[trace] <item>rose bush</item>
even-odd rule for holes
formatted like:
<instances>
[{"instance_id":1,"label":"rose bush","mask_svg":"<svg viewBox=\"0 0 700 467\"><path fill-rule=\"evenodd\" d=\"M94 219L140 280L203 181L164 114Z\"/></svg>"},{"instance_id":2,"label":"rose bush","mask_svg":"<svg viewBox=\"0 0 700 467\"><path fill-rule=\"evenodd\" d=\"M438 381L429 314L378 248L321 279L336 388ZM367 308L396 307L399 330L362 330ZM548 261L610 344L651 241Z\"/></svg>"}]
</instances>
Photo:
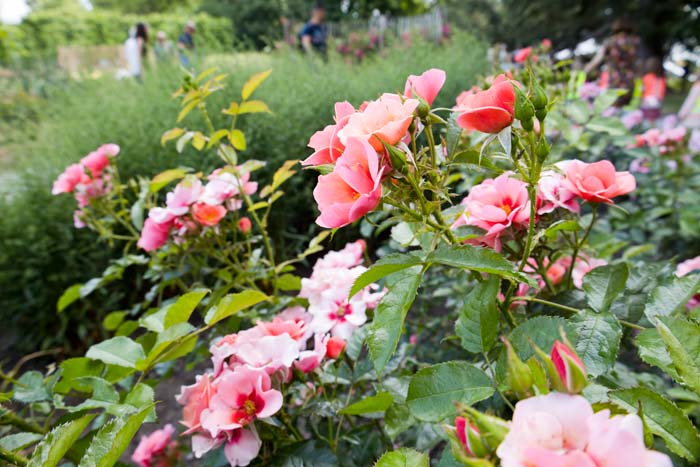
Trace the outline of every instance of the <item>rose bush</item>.
<instances>
[{"instance_id":1,"label":"rose bush","mask_svg":"<svg viewBox=\"0 0 700 467\"><path fill-rule=\"evenodd\" d=\"M55 184L56 193L78 191L100 179L107 182L81 205L80 221L103 238L124 248L124 253L98 281L67 290L58 308L115 279L129 263L147 264L143 280L152 284L151 292L130 310L112 312L103 323L112 337L91 347L84 357L66 360L46 373L11 371L3 387L9 401L0 417L9 434L0 439L0 458L17 465L57 466L64 458L76 465L114 465L128 453L137 465L186 465L198 457L206 465L431 466L526 467L638 465L652 467L694 465L700 461L698 355L700 331L696 306L700 280L696 258L675 266L669 257L647 258L623 223L645 188L617 157L591 160L570 136L594 130L596 117L623 127L618 117L598 115L614 101L604 93L591 102L552 99L568 91L553 79L539 80L537 69L526 68L517 76L500 75L461 96L453 109L431 106L447 77L437 69L408 77L401 93L385 93L358 106L343 102L328 110L330 124L309 138L312 153L301 166L319 172L314 193L321 227L335 230L359 221L363 232L379 236L389 228L391 239L375 253L361 239L312 260L331 231L320 234L294 260L278 262L267 224L297 161L283 164L268 183L254 178L261 161L238 161L248 142L236 123L243 114L269 112L266 103L250 98L270 72L255 75L242 86L241 99L223 110L232 118L227 128L215 128L208 114L207 97L223 89L223 75L187 76L176 96L183 100L178 122L196 109L205 129L173 128L161 140L217 153L225 164L209 174L178 167L145 180L120 181L113 147L68 168ZM176 367L189 370L179 375L180 437L173 438L176 420L160 418L156 392ZM143 423L157 422L133 449L128 446ZM658 159L682 150L680 130ZM575 128L568 119L582 117L586 119Z\"/></svg>"}]
</instances>

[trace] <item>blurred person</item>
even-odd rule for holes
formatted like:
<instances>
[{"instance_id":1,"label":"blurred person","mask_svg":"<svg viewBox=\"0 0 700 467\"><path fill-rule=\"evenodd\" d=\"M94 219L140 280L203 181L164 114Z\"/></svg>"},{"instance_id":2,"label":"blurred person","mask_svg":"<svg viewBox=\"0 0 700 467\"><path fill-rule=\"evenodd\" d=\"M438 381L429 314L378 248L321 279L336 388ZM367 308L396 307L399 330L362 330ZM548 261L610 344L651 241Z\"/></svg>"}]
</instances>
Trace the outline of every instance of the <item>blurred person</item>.
<instances>
[{"instance_id":1,"label":"blurred person","mask_svg":"<svg viewBox=\"0 0 700 467\"><path fill-rule=\"evenodd\" d=\"M642 79L642 96L641 109L646 121L652 122L661 117L661 111L666 90L666 81L664 75L663 66L660 59L656 57L650 57L645 64L645 73Z\"/></svg>"},{"instance_id":2,"label":"blurred person","mask_svg":"<svg viewBox=\"0 0 700 467\"><path fill-rule=\"evenodd\" d=\"M593 59L586 66L584 70L587 74L598 68L601 64L605 63L608 74L608 88L621 89L626 91L624 95L620 96L615 103L615 107L622 107L628 104L631 100L634 87L635 75L635 67L637 56L641 43L640 38L632 32L632 26L626 18L619 18L612 25L612 36L605 40Z\"/></svg>"},{"instance_id":3,"label":"blurred person","mask_svg":"<svg viewBox=\"0 0 700 467\"><path fill-rule=\"evenodd\" d=\"M140 80L142 79L144 58L147 56L148 29L145 23L138 22L129 32L129 38L125 41L124 46L125 57L127 62L127 69L130 76Z\"/></svg>"},{"instance_id":4,"label":"blurred person","mask_svg":"<svg viewBox=\"0 0 700 467\"><path fill-rule=\"evenodd\" d=\"M166 33L163 31L158 31L156 34L156 41L154 44L153 48L157 61L169 61L173 54L173 45L171 41L167 37Z\"/></svg>"},{"instance_id":5,"label":"blurred person","mask_svg":"<svg viewBox=\"0 0 700 467\"><path fill-rule=\"evenodd\" d=\"M325 21L326 10L323 4L319 3L313 8L310 20L303 26L298 35L301 47L303 51L310 55L315 52L322 56L325 59L327 55L327 28Z\"/></svg>"},{"instance_id":6,"label":"blurred person","mask_svg":"<svg viewBox=\"0 0 700 467\"><path fill-rule=\"evenodd\" d=\"M687 128L696 129L700 128L700 81L696 81L691 88L678 114L680 120L680 124Z\"/></svg>"},{"instance_id":7,"label":"blurred person","mask_svg":"<svg viewBox=\"0 0 700 467\"><path fill-rule=\"evenodd\" d=\"M183 32L178 39L177 46L181 63L183 67L190 67L190 61L189 52L194 51L195 47L194 38L193 36L196 30L196 24L192 21L188 21L185 25Z\"/></svg>"}]
</instances>

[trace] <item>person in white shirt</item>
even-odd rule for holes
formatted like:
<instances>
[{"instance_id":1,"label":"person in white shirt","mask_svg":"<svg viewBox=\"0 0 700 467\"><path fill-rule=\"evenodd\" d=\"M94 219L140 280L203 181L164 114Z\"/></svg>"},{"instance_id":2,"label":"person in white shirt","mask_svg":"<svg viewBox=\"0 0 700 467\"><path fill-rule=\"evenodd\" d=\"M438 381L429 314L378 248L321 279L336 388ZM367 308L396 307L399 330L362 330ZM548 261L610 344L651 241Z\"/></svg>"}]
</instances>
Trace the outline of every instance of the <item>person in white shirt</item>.
<instances>
[{"instance_id":1,"label":"person in white shirt","mask_svg":"<svg viewBox=\"0 0 700 467\"><path fill-rule=\"evenodd\" d=\"M143 70L143 62L147 52L148 32L147 26L143 23L137 23L135 27L130 32L129 37L125 42L124 47L127 64L127 68L130 75L138 80L142 80Z\"/></svg>"}]
</instances>

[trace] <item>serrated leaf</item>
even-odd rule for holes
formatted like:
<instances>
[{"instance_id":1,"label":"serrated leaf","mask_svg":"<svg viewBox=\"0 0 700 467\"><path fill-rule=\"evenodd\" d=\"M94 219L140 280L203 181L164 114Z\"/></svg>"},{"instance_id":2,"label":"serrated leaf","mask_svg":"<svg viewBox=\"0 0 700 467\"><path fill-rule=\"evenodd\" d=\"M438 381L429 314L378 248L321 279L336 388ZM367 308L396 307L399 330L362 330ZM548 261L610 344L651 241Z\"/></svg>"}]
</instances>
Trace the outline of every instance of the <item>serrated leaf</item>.
<instances>
[{"instance_id":1,"label":"serrated leaf","mask_svg":"<svg viewBox=\"0 0 700 467\"><path fill-rule=\"evenodd\" d=\"M594 309L600 312L608 311L613 301L625 290L625 286L629 275L629 266L625 263L607 265L598 267L588 272L583 278L583 286L589 305Z\"/></svg>"},{"instance_id":2,"label":"serrated leaf","mask_svg":"<svg viewBox=\"0 0 700 467\"><path fill-rule=\"evenodd\" d=\"M271 69L255 74L248 79L244 84L242 88L241 95L243 100L247 100L260 85L264 81L268 78L272 71Z\"/></svg>"},{"instance_id":3,"label":"serrated leaf","mask_svg":"<svg viewBox=\"0 0 700 467\"><path fill-rule=\"evenodd\" d=\"M675 369L682 382L700 394L700 325L685 319L679 318L658 318L656 321L656 327L665 345Z\"/></svg>"},{"instance_id":4,"label":"serrated leaf","mask_svg":"<svg viewBox=\"0 0 700 467\"><path fill-rule=\"evenodd\" d=\"M96 414L89 414L60 425L52 430L45 436L43 441L36 447L26 467L54 467L59 464L65 454L78 439L87 426L94 418Z\"/></svg>"},{"instance_id":5,"label":"serrated leaf","mask_svg":"<svg viewBox=\"0 0 700 467\"><path fill-rule=\"evenodd\" d=\"M497 297L500 285L500 277L491 275L488 280L477 284L467 296L460 310L458 319L455 324L455 332L460 338L462 346L465 350L474 353L488 352L495 342L498 331L499 315L497 307Z\"/></svg>"},{"instance_id":6,"label":"serrated leaf","mask_svg":"<svg viewBox=\"0 0 700 467\"><path fill-rule=\"evenodd\" d=\"M89 348L85 356L95 360L99 360L105 363L130 368L136 368L136 362L146 357L142 346L126 336L117 336L94 345Z\"/></svg>"},{"instance_id":7,"label":"serrated leaf","mask_svg":"<svg viewBox=\"0 0 700 467\"><path fill-rule=\"evenodd\" d=\"M28 403L46 401L53 399L50 389L45 382L44 376L39 371L27 371L14 383L14 393L13 398L19 402Z\"/></svg>"},{"instance_id":8,"label":"serrated leaf","mask_svg":"<svg viewBox=\"0 0 700 467\"><path fill-rule=\"evenodd\" d=\"M261 292L254 290L246 290L235 294L229 294L223 297L216 306L212 307L207 313L205 317L205 323L210 325L220 321L240 311L251 307L270 298Z\"/></svg>"},{"instance_id":9,"label":"serrated leaf","mask_svg":"<svg viewBox=\"0 0 700 467\"><path fill-rule=\"evenodd\" d=\"M389 275L394 273L422 263L420 259L414 255L396 253L385 256L379 260L356 279L349 293L350 298L369 285Z\"/></svg>"},{"instance_id":10,"label":"serrated leaf","mask_svg":"<svg viewBox=\"0 0 700 467\"><path fill-rule=\"evenodd\" d=\"M163 145L170 140L177 138L184 134L185 130L181 128L173 128L163 133L160 140L160 144Z\"/></svg>"},{"instance_id":11,"label":"serrated leaf","mask_svg":"<svg viewBox=\"0 0 700 467\"><path fill-rule=\"evenodd\" d=\"M692 297L700 288L700 274L692 274L680 278L674 277L669 284L658 285L651 293L644 309L644 312L648 319L653 320L657 316L668 316L681 309L685 306Z\"/></svg>"},{"instance_id":12,"label":"serrated leaf","mask_svg":"<svg viewBox=\"0 0 700 467\"><path fill-rule=\"evenodd\" d=\"M44 436L40 434L27 432L22 432L18 433L12 434L0 438L0 448L1 448L7 451L14 451L22 449L41 440Z\"/></svg>"},{"instance_id":13,"label":"serrated leaf","mask_svg":"<svg viewBox=\"0 0 700 467\"><path fill-rule=\"evenodd\" d=\"M582 311L574 316L569 322L576 331L577 339L575 350L582 360L589 375L595 377L606 373L616 360L622 334L622 328L616 317L609 312L601 313L596 313L588 311Z\"/></svg>"},{"instance_id":14,"label":"serrated leaf","mask_svg":"<svg viewBox=\"0 0 700 467\"><path fill-rule=\"evenodd\" d=\"M158 333L162 332L171 326L188 321L193 311L201 301L210 291L207 289L198 289L187 293L177 298L175 302L161 308L158 312L148 315L140 320L140 324L151 331Z\"/></svg>"},{"instance_id":15,"label":"serrated leaf","mask_svg":"<svg viewBox=\"0 0 700 467\"><path fill-rule=\"evenodd\" d=\"M458 361L437 364L420 370L411 377L406 402L412 414L420 420L435 422L442 420L455 413L455 402L460 402L466 405L470 405L490 397L494 392L494 385L490 378L481 370L466 362Z\"/></svg>"},{"instance_id":16,"label":"serrated leaf","mask_svg":"<svg viewBox=\"0 0 700 467\"><path fill-rule=\"evenodd\" d=\"M682 382L676 371L666 346L657 329L651 328L642 331L638 334L635 341L639 351L640 358L649 365L657 366L676 380Z\"/></svg>"},{"instance_id":17,"label":"serrated leaf","mask_svg":"<svg viewBox=\"0 0 700 467\"><path fill-rule=\"evenodd\" d=\"M485 248L468 245L462 245L458 246L440 246L427 257L427 263L436 263L458 268L462 268L474 271L489 273L498 275L517 282L523 282L534 285L533 280L526 275L516 271L515 265L493 250Z\"/></svg>"},{"instance_id":18,"label":"serrated leaf","mask_svg":"<svg viewBox=\"0 0 700 467\"><path fill-rule=\"evenodd\" d=\"M377 371L381 373L396 349L402 332L405 318L416 296L422 277L422 268L418 265L391 275L387 281L388 291L382 298L376 308L373 322L370 324L367 342L371 358Z\"/></svg>"},{"instance_id":19,"label":"serrated leaf","mask_svg":"<svg viewBox=\"0 0 700 467\"><path fill-rule=\"evenodd\" d=\"M67 307L78 299L80 298L80 291L83 285L84 284L74 284L65 290L57 302L57 311L60 313Z\"/></svg>"},{"instance_id":20,"label":"serrated leaf","mask_svg":"<svg viewBox=\"0 0 700 467\"><path fill-rule=\"evenodd\" d=\"M78 467L112 467L119 459L124 450L128 447L132 439L153 407L148 405L132 415L121 417L115 417L103 425L93 438L84 456L81 460Z\"/></svg>"},{"instance_id":21,"label":"serrated leaf","mask_svg":"<svg viewBox=\"0 0 700 467\"><path fill-rule=\"evenodd\" d=\"M641 388L626 389L610 392L609 395L612 402L631 413L637 413L640 402L642 404L645 423L653 433L663 439L670 450L680 456L693 462L700 462L700 437L696 429L684 413L674 404L649 388Z\"/></svg>"},{"instance_id":22,"label":"serrated leaf","mask_svg":"<svg viewBox=\"0 0 700 467\"><path fill-rule=\"evenodd\" d=\"M427 455L414 450L406 448L403 448L399 450L385 453L376 463L374 467L429 467L429 459Z\"/></svg>"},{"instance_id":23,"label":"serrated leaf","mask_svg":"<svg viewBox=\"0 0 700 467\"><path fill-rule=\"evenodd\" d=\"M365 397L360 401L347 406L338 412L340 414L353 415L357 415L380 412L385 412L393 402L393 398L389 392L381 392L376 395Z\"/></svg>"}]
</instances>

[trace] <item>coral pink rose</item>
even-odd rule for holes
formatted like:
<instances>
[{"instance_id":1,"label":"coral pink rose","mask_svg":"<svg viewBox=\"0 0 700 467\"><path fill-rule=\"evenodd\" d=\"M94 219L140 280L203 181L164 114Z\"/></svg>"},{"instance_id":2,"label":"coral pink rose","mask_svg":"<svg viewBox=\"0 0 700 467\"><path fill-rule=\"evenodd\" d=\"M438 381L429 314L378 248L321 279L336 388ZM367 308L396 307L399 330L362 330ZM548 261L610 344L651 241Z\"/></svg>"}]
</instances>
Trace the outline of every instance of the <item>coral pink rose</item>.
<instances>
[{"instance_id":1,"label":"coral pink rose","mask_svg":"<svg viewBox=\"0 0 700 467\"><path fill-rule=\"evenodd\" d=\"M496 77L492 86L486 90L461 95L456 110L461 112L456 123L462 128L469 130L474 130L486 133L497 133L512 124L514 117L514 107L516 97L512 82L502 74Z\"/></svg>"},{"instance_id":2,"label":"coral pink rose","mask_svg":"<svg viewBox=\"0 0 700 467\"><path fill-rule=\"evenodd\" d=\"M369 142L376 151L383 151L383 143L394 145L402 140L413 120L413 113L420 102L416 99L406 99L396 94L385 93L379 99L369 102L363 110L350 116L346 125L338 134L341 142L347 146L351 138L358 138Z\"/></svg>"},{"instance_id":3,"label":"coral pink rose","mask_svg":"<svg viewBox=\"0 0 700 467\"><path fill-rule=\"evenodd\" d=\"M532 51L532 47L526 47L520 49L515 52L514 57L514 61L517 63L524 63L530 56ZM533 59L535 58L534 56Z\"/></svg>"},{"instance_id":4,"label":"coral pink rose","mask_svg":"<svg viewBox=\"0 0 700 467\"><path fill-rule=\"evenodd\" d=\"M516 404L510 430L496 451L503 467L523 467L527 466L548 467L570 466L575 467L672 467L671 461L666 455L645 449L641 419L635 415L609 417L610 413L607 409L594 414L589 402L581 396L553 393L522 400Z\"/></svg>"},{"instance_id":5,"label":"coral pink rose","mask_svg":"<svg viewBox=\"0 0 700 467\"><path fill-rule=\"evenodd\" d=\"M495 178L485 180L480 184L472 188L467 197L462 201L465 211L453 225L453 229L462 225L473 225L486 231L485 235L475 240L500 250L500 237L510 226L521 227L528 225L530 214L530 205L526 183L514 178L507 172Z\"/></svg>"},{"instance_id":6,"label":"coral pink rose","mask_svg":"<svg viewBox=\"0 0 700 467\"><path fill-rule=\"evenodd\" d=\"M252 228L252 224L251 220L247 217L243 217L239 220L238 225L238 227L240 231L244 234L248 234L251 230Z\"/></svg>"},{"instance_id":7,"label":"coral pink rose","mask_svg":"<svg viewBox=\"0 0 700 467\"><path fill-rule=\"evenodd\" d=\"M282 394L277 390L272 388L270 378L266 372L258 369L252 369L245 366L238 366L232 371L225 372L217 381L217 391L209 403L209 407L203 410L201 416L201 427L206 430L215 438L221 433L244 427L258 418L268 418L280 410L283 400Z\"/></svg>"},{"instance_id":8,"label":"coral pink rose","mask_svg":"<svg viewBox=\"0 0 700 467\"><path fill-rule=\"evenodd\" d=\"M384 168L379 166L379 156L368 142L351 137L347 142L346 150L336 163L335 169L331 174L319 176L317 185L313 193L321 213L316 222L321 226L327 228L338 228L355 221L376 208L382 196L381 179Z\"/></svg>"},{"instance_id":9,"label":"coral pink rose","mask_svg":"<svg viewBox=\"0 0 700 467\"><path fill-rule=\"evenodd\" d=\"M564 278L568 270L571 265L571 257L561 257L554 261L552 264L547 267L546 272L547 279L549 280L552 285L558 285Z\"/></svg>"},{"instance_id":10,"label":"coral pink rose","mask_svg":"<svg viewBox=\"0 0 700 467\"><path fill-rule=\"evenodd\" d=\"M160 429L155 431L149 435L140 437L141 439L131 458L137 464L141 467L155 467L157 458L165 455L166 448L168 448L175 430L173 426L169 424Z\"/></svg>"},{"instance_id":11,"label":"coral pink rose","mask_svg":"<svg viewBox=\"0 0 700 467\"><path fill-rule=\"evenodd\" d=\"M167 223L161 224L157 223L150 218L147 218L145 222L139 239L136 245L146 251L153 251L163 246L167 242L172 223Z\"/></svg>"},{"instance_id":12,"label":"coral pink rose","mask_svg":"<svg viewBox=\"0 0 700 467\"><path fill-rule=\"evenodd\" d=\"M593 163L587 163L577 160L571 160L566 165L566 175L565 186L579 197L590 202L597 202L612 203L613 198L629 193L636 188L636 182L634 176L628 172L616 172L614 165L608 161L601 161Z\"/></svg>"},{"instance_id":13,"label":"coral pink rose","mask_svg":"<svg viewBox=\"0 0 700 467\"><path fill-rule=\"evenodd\" d=\"M195 203L192 207L192 213L194 220L195 220L202 225L207 226L216 226L226 214L227 211L225 207L221 205L211 205L204 203Z\"/></svg>"},{"instance_id":14,"label":"coral pink rose","mask_svg":"<svg viewBox=\"0 0 700 467\"><path fill-rule=\"evenodd\" d=\"M112 144L105 144L81 159L80 163L89 170L92 176L95 177L99 176L102 172L110 163L110 157L114 157L118 154L120 150L119 146Z\"/></svg>"},{"instance_id":15,"label":"coral pink rose","mask_svg":"<svg viewBox=\"0 0 700 467\"><path fill-rule=\"evenodd\" d=\"M334 336L328 340L327 344L326 356L331 359L337 359L346 347L346 341L340 337Z\"/></svg>"},{"instance_id":16,"label":"coral pink rose","mask_svg":"<svg viewBox=\"0 0 700 467\"><path fill-rule=\"evenodd\" d=\"M52 194L55 195L65 193L73 192L78 184L79 184L85 175L83 167L79 164L72 164L65 169L54 182L52 189Z\"/></svg>"},{"instance_id":17,"label":"coral pink rose","mask_svg":"<svg viewBox=\"0 0 700 467\"><path fill-rule=\"evenodd\" d=\"M243 466L248 466L252 460L256 458L259 452L262 443L254 427L251 424L250 428L238 429L230 433L229 438L224 447L224 454L229 462L231 467Z\"/></svg>"},{"instance_id":18,"label":"coral pink rose","mask_svg":"<svg viewBox=\"0 0 700 467\"><path fill-rule=\"evenodd\" d=\"M443 86L446 79L446 73L442 70L433 68L424 72L421 76L410 75L407 79L404 90L404 96L409 97L419 97L426 101L428 105L432 105L437 95Z\"/></svg>"},{"instance_id":19,"label":"coral pink rose","mask_svg":"<svg viewBox=\"0 0 700 467\"><path fill-rule=\"evenodd\" d=\"M335 124L326 126L325 128L314 133L309 141L308 146L314 149L314 153L301 163L303 166L330 164L335 162L340 156L346 147L339 139L338 132L344 128L348 121L351 115L355 113L354 108L348 101L335 103Z\"/></svg>"}]
</instances>

